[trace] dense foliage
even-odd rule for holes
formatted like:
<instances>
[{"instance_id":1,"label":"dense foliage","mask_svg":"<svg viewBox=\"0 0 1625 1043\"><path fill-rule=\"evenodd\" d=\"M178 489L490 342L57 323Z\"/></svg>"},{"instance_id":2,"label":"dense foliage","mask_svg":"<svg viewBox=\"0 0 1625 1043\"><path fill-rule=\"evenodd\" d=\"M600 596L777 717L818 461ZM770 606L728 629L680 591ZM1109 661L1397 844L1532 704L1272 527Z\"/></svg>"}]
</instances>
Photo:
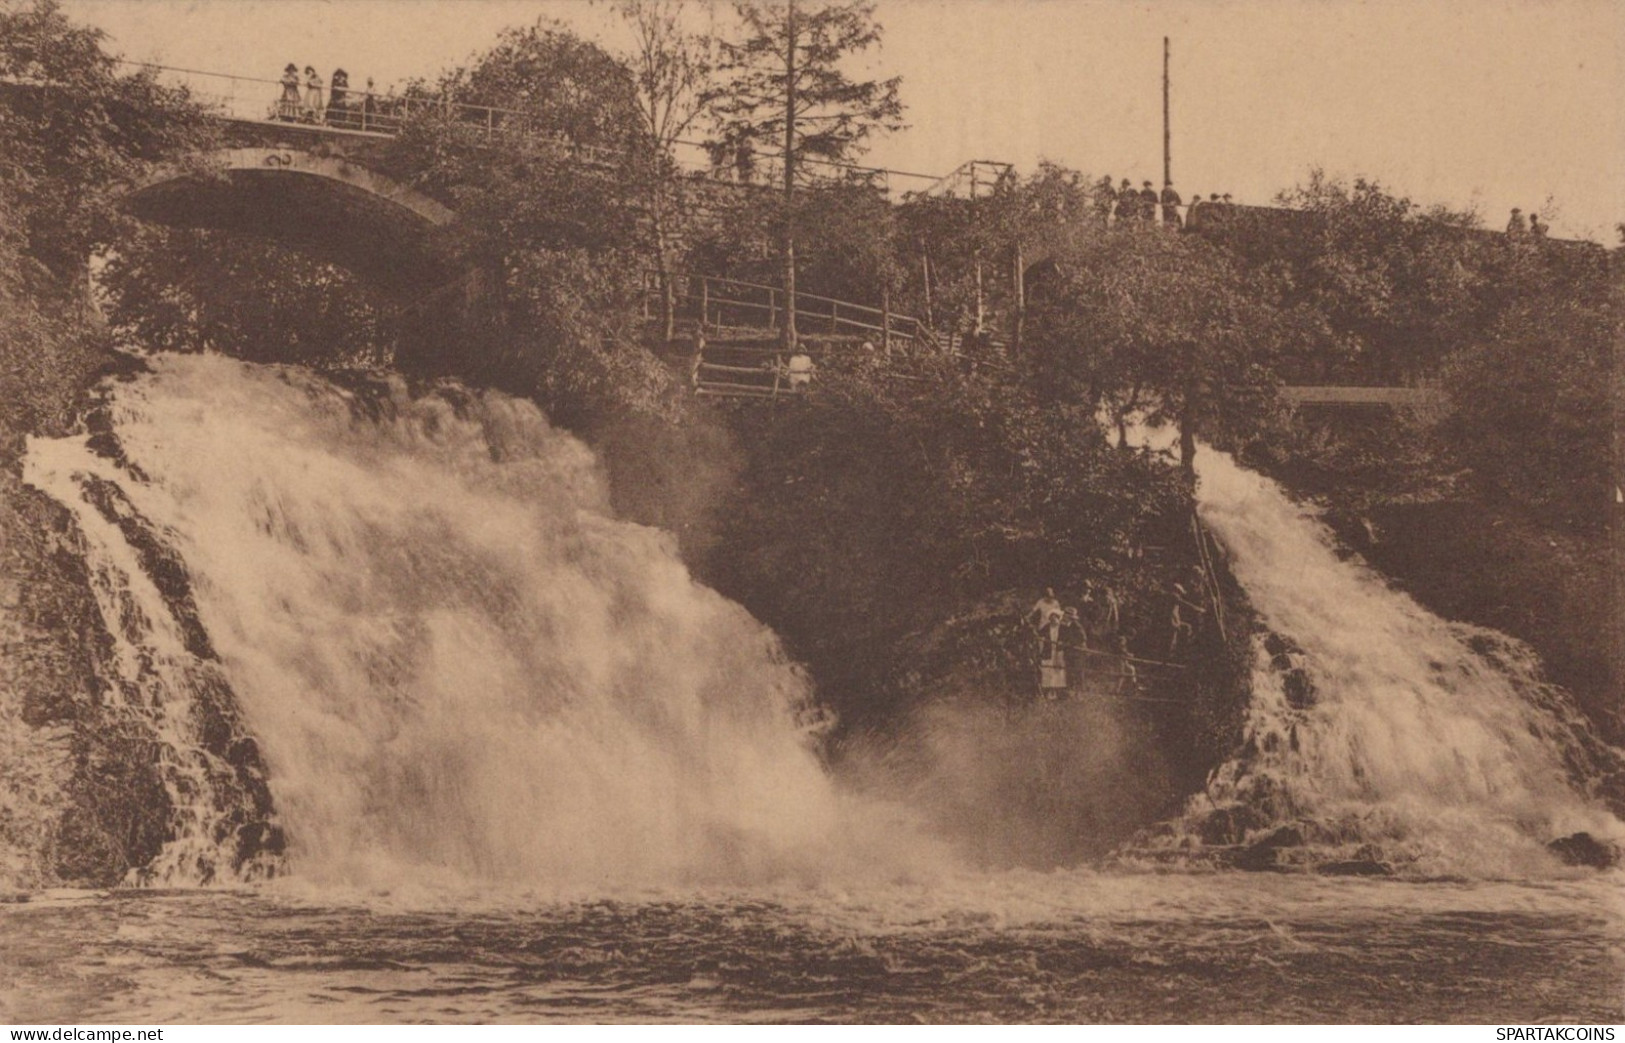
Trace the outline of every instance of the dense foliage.
<instances>
[{"instance_id":1,"label":"dense foliage","mask_svg":"<svg viewBox=\"0 0 1625 1043\"><path fill-rule=\"evenodd\" d=\"M111 187L139 176L149 163L175 157L208 138L207 127L183 94L161 87L145 74L121 75L118 66L102 49L100 32L72 24L52 0L29 3L0 1L0 152L0 436L0 449L10 456L25 433L60 430L71 420L73 405L89 374L105 362L105 340L83 317L86 308L86 264L91 255L112 241L126 224L111 198Z\"/></svg>"},{"instance_id":2,"label":"dense foliage","mask_svg":"<svg viewBox=\"0 0 1625 1043\"><path fill-rule=\"evenodd\" d=\"M342 268L273 241L243 238L215 231L144 226L127 234L99 271L97 279L109 298L108 320L121 337L148 348L173 351L217 351L252 361L297 363L317 367L377 364L389 361L389 308L364 281Z\"/></svg>"},{"instance_id":3,"label":"dense foliage","mask_svg":"<svg viewBox=\"0 0 1625 1043\"><path fill-rule=\"evenodd\" d=\"M905 666L897 651L904 638L986 604L1018 601L1049 585L1075 598L1091 583L1109 587L1123 600L1125 634L1162 642L1163 595L1184 555L1148 558L1145 546L1174 544L1184 532L1189 489L1165 460L1147 452L1112 448L1086 409L1055 405L1015 370L965 366L937 355L914 359L856 356L825 367L819 404L770 412L741 408L735 417L747 462L708 569L723 588L739 597L789 638L815 668L842 712L862 716L889 708L881 696ZM1025 680L1025 662L1004 680L1019 685Z\"/></svg>"}]
</instances>

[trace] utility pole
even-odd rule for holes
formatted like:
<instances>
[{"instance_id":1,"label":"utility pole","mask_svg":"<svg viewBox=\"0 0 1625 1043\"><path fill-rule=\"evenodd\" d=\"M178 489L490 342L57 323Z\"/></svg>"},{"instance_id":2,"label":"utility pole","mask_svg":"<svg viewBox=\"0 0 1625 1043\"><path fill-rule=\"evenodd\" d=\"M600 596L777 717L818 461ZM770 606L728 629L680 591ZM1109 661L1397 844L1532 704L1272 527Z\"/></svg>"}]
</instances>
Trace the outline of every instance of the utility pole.
<instances>
[{"instance_id":1,"label":"utility pole","mask_svg":"<svg viewBox=\"0 0 1625 1043\"><path fill-rule=\"evenodd\" d=\"M786 98L783 185L784 207L784 277L785 312L781 338L785 350L794 350L797 342L796 315L796 275L794 209L794 138L796 115L796 58L797 42L796 19L796 0L789 0L786 24Z\"/></svg>"},{"instance_id":2,"label":"utility pole","mask_svg":"<svg viewBox=\"0 0 1625 1043\"><path fill-rule=\"evenodd\" d=\"M1170 115L1170 38L1165 36L1163 41L1164 45L1163 64L1163 167L1165 187L1171 184L1171 138Z\"/></svg>"}]
</instances>

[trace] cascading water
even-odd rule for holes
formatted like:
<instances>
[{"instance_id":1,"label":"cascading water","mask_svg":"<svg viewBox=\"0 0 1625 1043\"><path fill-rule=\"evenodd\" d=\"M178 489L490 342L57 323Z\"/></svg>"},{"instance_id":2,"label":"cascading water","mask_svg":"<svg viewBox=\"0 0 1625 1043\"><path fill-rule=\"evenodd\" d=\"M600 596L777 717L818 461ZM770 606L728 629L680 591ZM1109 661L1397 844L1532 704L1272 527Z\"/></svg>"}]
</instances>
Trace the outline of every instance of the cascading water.
<instances>
[{"instance_id":1,"label":"cascading water","mask_svg":"<svg viewBox=\"0 0 1625 1043\"><path fill-rule=\"evenodd\" d=\"M1333 535L1272 482L1240 467L1228 455L1204 448L1197 456L1199 513L1227 550L1231 569L1275 640L1259 637L1242 753L1213 773L1206 791L1192 801L1181 840L1255 841L1287 826L1292 845L1313 859L1376 859L1426 872L1511 875L1551 866L1545 843L1581 831L1618 842L1625 827L1585 791L1588 786L1621 768L1620 753L1598 741L1561 692L1543 681L1531 650L1500 633L1436 618L1360 563L1338 555Z\"/></svg>"},{"instance_id":2,"label":"cascading water","mask_svg":"<svg viewBox=\"0 0 1625 1043\"><path fill-rule=\"evenodd\" d=\"M1142 873L1078 864L1100 850L1067 837L1166 810L1146 793L1157 767L1127 731L1132 707L1089 702L1008 722L967 696L924 707L932 774L905 795L944 828L1043 856L945 864L904 817L838 791L812 752L808 689L763 626L686 575L665 535L608 517L591 454L524 403L450 386L413 396L397 381L365 381L346 391L308 373L202 357L157 357L146 374L106 387L85 437L31 443L25 477L74 514L76 619L100 609L92 719L115 733L90 748L13 714L19 683L0 706L0 780L40 790L0 795L0 840L60 827L49 786L90 775L117 808L90 823L116 832L130 803L151 811L133 858L173 838L135 879L179 883L289 871L313 886L37 893L0 899L0 1018L17 1023L679 1021L1252 1021L1617 1022L1622 928L1616 874L1554 876L1542 843L1577 829L1617 838L1619 825L1572 783L1619 767L1538 676L1526 651L1502 636L1436 619L1336 552L1329 534L1268 482L1202 450L1201 509L1265 623L1243 748L1161 839L1157 857L1209 865L1291 833L1302 840L1279 861L1403 863L1414 871L1514 879L1370 882L1310 874ZM107 774L110 748L142 771Z\"/></svg>"},{"instance_id":3,"label":"cascading water","mask_svg":"<svg viewBox=\"0 0 1625 1043\"><path fill-rule=\"evenodd\" d=\"M397 378L340 388L303 370L253 366L217 357L158 357L139 377L109 385L86 437L33 441L24 476L76 515L93 587L113 645L109 701L154 751L173 839L136 879L175 882L263 876L288 866L305 878L373 884L442 879L573 885L755 879L845 862L863 873L884 856L919 865L920 841L872 805L839 794L813 751L818 719L806 684L769 632L739 607L691 580L664 533L611 518L593 455L525 402L448 385L414 397ZM1550 866L1544 843L1582 830L1612 840L1625 830L1575 783L1620 770L1619 753L1597 742L1522 646L1499 634L1438 619L1337 551L1330 534L1271 483L1209 449L1199 454L1199 508L1276 642L1261 639L1243 748L1193 801L1168 842L1249 844L1286 827L1306 860L1378 859L1428 872L1516 873Z\"/></svg>"},{"instance_id":4,"label":"cascading water","mask_svg":"<svg viewBox=\"0 0 1625 1043\"><path fill-rule=\"evenodd\" d=\"M102 611L118 641L122 698L148 718L165 762L176 838L156 866L159 879L197 879L242 869L241 832L251 814L199 725L200 678L229 686L265 762L278 825L253 824L257 838L286 832L290 867L303 877L374 884L409 878L569 884L663 882L779 873L821 856L846 818L809 740L817 725L805 682L764 626L690 577L664 533L610 518L593 456L524 401L449 386L414 399L397 379L344 390L301 370L257 367L217 357L157 357L144 375L110 388L103 435L32 443L25 477L74 510L86 535ZM264 870L278 845L258 845L248 868ZM173 548L158 568L137 547Z\"/></svg>"}]
</instances>

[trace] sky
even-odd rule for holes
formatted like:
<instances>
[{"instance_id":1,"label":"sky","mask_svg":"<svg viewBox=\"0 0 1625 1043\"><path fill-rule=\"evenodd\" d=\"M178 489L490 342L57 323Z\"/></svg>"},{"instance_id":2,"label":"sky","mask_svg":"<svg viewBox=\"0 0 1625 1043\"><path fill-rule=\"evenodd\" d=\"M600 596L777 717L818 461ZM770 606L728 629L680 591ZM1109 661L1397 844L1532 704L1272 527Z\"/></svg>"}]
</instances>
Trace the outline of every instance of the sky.
<instances>
[{"instance_id":1,"label":"sky","mask_svg":"<svg viewBox=\"0 0 1625 1043\"><path fill-rule=\"evenodd\" d=\"M877 141L863 162L910 171L944 174L968 159L1003 160L1029 172L1042 157L1097 175L1161 181L1162 38L1171 38L1173 180L1182 193L1231 192L1239 202L1266 203L1320 166L1333 175L1369 177L1421 203L1477 208L1487 226L1502 227L1512 206L1542 213L1557 235L1618 242L1613 226L1625 216L1625 4L1617 0L1157 0L877 0L885 42L855 68L872 74L901 75L908 129ZM107 31L112 51L137 60L274 78L287 62L350 70L352 84L375 76L379 87L460 64L490 45L503 28L551 17L614 51L624 51L628 36L603 0L64 0L68 14ZM729 24L725 5L713 17L717 27Z\"/></svg>"}]
</instances>

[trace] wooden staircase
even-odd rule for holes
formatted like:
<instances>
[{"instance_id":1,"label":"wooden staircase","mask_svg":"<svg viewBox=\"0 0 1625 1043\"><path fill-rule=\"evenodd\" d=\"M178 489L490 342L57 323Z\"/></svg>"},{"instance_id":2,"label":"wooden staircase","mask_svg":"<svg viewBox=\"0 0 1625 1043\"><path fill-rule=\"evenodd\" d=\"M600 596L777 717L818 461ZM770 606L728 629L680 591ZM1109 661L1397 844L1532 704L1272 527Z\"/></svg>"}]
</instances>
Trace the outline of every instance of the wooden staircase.
<instances>
[{"instance_id":1,"label":"wooden staircase","mask_svg":"<svg viewBox=\"0 0 1625 1043\"><path fill-rule=\"evenodd\" d=\"M696 396L773 400L803 397L815 387L818 364L836 353L909 351L937 340L920 320L888 310L810 294L798 294L796 303L797 347L792 353L782 346L780 325L785 314L783 294L777 287L720 277L679 274L672 276L676 323L673 337L665 342L668 359L686 361L689 382ZM663 294L659 276L648 272L643 316L652 326L663 320Z\"/></svg>"}]
</instances>

